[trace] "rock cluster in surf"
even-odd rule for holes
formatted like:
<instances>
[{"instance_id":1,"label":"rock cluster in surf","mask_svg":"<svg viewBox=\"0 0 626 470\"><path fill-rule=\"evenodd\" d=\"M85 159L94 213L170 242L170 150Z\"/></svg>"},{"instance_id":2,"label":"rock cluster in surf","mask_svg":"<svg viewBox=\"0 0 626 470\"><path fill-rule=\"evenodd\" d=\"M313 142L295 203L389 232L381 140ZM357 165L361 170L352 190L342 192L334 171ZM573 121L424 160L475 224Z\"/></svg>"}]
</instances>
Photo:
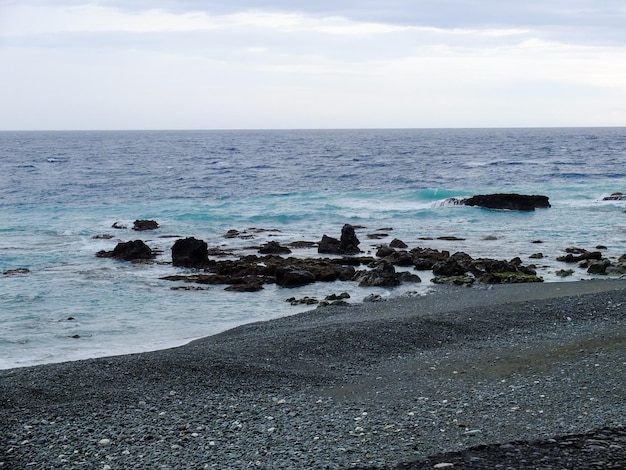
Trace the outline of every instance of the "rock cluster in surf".
<instances>
[{"instance_id":1,"label":"rock cluster in surf","mask_svg":"<svg viewBox=\"0 0 626 470\"><path fill-rule=\"evenodd\" d=\"M210 247L202 239L178 237L171 249L173 266L193 269L194 272L167 276L162 279L198 285L224 285L226 290L248 292L261 290L265 284L274 284L286 288L297 287L318 282L353 281L364 287L394 287L404 283L419 283L421 279L414 271L432 271L431 281L440 284L470 285L477 283L489 284L543 282L534 264L525 265L519 257L509 260L475 258L462 251L452 253L425 247L409 247L403 240L394 239L388 244L379 244L374 255L363 253L359 247L360 242L355 231L365 228L344 224L339 239L323 234L320 242L295 241L285 245L273 240L256 247L249 247L241 254ZM578 268L594 275L626 275L626 254L615 261L604 257L599 247L594 251L573 247L566 250L557 260L570 265L576 263ZM491 194L451 200L452 204L460 204L487 208L525 211L550 207L548 197L539 195ZM111 251L99 251L97 256L136 262L154 260L160 253L150 248L141 240L120 243ZM223 237L248 240L263 232L280 232L274 229L251 228L245 231L229 230ZM291 257L292 249L314 249L328 257ZM135 220L133 230L156 230L159 226L155 220ZM393 228L382 228L366 236L376 240L388 237ZM556 272L556 276L567 277L575 272L571 269L563 269ZM534 261L544 258L544 253L534 253L528 257ZM626 196L615 192L607 199L620 200ZM459 241L463 238L441 236L437 239ZM173 289L194 289L179 285ZM249 254L251 249L257 250L257 254ZM113 228L123 228L117 222ZM537 239L531 243L542 243Z\"/></svg>"}]
</instances>

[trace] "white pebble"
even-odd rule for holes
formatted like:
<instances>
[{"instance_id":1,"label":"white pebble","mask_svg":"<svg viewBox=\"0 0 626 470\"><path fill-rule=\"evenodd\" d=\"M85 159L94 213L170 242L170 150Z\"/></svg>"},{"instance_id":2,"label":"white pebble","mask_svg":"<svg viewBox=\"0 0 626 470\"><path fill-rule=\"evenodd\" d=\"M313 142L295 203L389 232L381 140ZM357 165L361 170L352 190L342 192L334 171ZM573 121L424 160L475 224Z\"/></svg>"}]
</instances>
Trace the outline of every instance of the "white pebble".
<instances>
[{"instance_id":1,"label":"white pebble","mask_svg":"<svg viewBox=\"0 0 626 470\"><path fill-rule=\"evenodd\" d=\"M447 468L451 468L455 465L452 463L441 463L434 465L434 467L432 468L438 469Z\"/></svg>"},{"instance_id":2,"label":"white pebble","mask_svg":"<svg viewBox=\"0 0 626 470\"><path fill-rule=\"evenodd\" d=\"M99 445L109 445L111 441L110 440L105 438L106 439L102 439L99 441Z\"/></svg>"}]
</instances>

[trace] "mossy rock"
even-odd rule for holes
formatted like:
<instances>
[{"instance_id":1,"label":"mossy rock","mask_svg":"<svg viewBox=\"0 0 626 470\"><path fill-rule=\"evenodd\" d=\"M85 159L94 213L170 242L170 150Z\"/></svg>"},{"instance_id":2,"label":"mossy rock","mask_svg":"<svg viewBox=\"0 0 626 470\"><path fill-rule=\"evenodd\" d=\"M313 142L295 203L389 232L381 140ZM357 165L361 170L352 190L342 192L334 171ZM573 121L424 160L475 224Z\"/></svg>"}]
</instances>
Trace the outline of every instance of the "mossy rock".
<instances>
[{"instance_id":1,"label":"mossy rock","mask_svg":"<svg viewBox=\"0 0 626 470\"><path fill-rule=\"evenodd\" d=\"M431 279L431 282L438 284L464 285L469 286L473 284L476 280L474 277L466 275L461 275L459 276L438 276Z\"/></svg>"},{"instance_id":2,"label":"mossy rock","mask_svg":"<svg viewBox=\"0 0 626 470\"><path fill-rule=\"evenodd\" d=\"M543 282L543 278L533 274L528 274L520 272L503 272L501 273L488 273L483 275L479 278L479 282L489 284L525 283L538 282Z\"/></svg>"}]
</instances>

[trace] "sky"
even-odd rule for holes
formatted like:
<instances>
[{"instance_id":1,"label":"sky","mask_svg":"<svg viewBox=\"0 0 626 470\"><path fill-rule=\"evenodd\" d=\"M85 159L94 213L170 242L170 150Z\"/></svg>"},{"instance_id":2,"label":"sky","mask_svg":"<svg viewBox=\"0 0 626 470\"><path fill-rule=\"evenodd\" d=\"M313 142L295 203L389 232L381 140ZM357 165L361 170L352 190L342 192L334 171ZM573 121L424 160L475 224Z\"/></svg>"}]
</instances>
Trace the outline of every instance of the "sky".
<instances>
[{"instance_id":1,"label":"sky","mask_svg":"<svg viewBox=\"0 0 626 470\"><path fill-rule=\"evenodd\" d=\"M278 0L91 0L0 0L0 130L387 128L617 126L626 126L626 1L622 0Z\"/></svg>"}]
</instances>

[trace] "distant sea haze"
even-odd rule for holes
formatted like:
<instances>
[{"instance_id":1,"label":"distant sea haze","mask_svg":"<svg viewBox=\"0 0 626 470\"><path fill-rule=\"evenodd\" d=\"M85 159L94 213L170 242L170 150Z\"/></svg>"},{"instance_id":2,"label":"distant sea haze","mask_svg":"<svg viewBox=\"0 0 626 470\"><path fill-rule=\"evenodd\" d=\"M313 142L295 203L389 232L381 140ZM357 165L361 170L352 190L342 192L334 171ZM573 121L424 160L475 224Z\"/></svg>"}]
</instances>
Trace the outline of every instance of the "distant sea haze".
<instances>
[{"instance_id":1,"label":"distant sea haze","mask_svg":"<svg viewBox=\"0 0 626 470\"><path fill-rule=\"evenodd\" d=\"M392 288L360 288L354 282L319 283L291 290L268 285L260 292L234 293L215 285L206 290L173 290L163 276L190 271L171 266L170 249L177 237L196 237L221 250L233 250L234 255L256 253L255 247L267 242L319 241L324 234L338 238L345 223L356 225L362 251L374 255L377 246L398 238L411 248L419 246L500 259L519 257L527 264L533 260L545 281L557 280L556 271L573 267L572 281L591 277L585 270L555 260L567 247L604 248L603 256L617 258L626 253L626 201L602 199L615 192L626 192L626 128L561 128L551 129L237 131L0 132L0 273L25 267L28 273L0 277L0 364L2 368L155 349L179 344L243 323L295 313L311 307L290 305L285 298L350 293L350 302L359 302L371 292L385 297L427 294L432 285L426 272L417 272L424 282ZM497 192L548 195L552 207L529 212L499 211L447 204L447 200ZM113 249L119 241L142 239L152 248L162 252L155 263L141 264L96 258L95 252ZM160 227L154 231L131 231L134 219L155 219ZM292 256L318 256L314 247L296 250ZM242 236L226 238L228 230L238 230ZM112 229L115 222L128 229ZM545 258L529 258L541 251Z\"/></svg>"}]
</instances>

